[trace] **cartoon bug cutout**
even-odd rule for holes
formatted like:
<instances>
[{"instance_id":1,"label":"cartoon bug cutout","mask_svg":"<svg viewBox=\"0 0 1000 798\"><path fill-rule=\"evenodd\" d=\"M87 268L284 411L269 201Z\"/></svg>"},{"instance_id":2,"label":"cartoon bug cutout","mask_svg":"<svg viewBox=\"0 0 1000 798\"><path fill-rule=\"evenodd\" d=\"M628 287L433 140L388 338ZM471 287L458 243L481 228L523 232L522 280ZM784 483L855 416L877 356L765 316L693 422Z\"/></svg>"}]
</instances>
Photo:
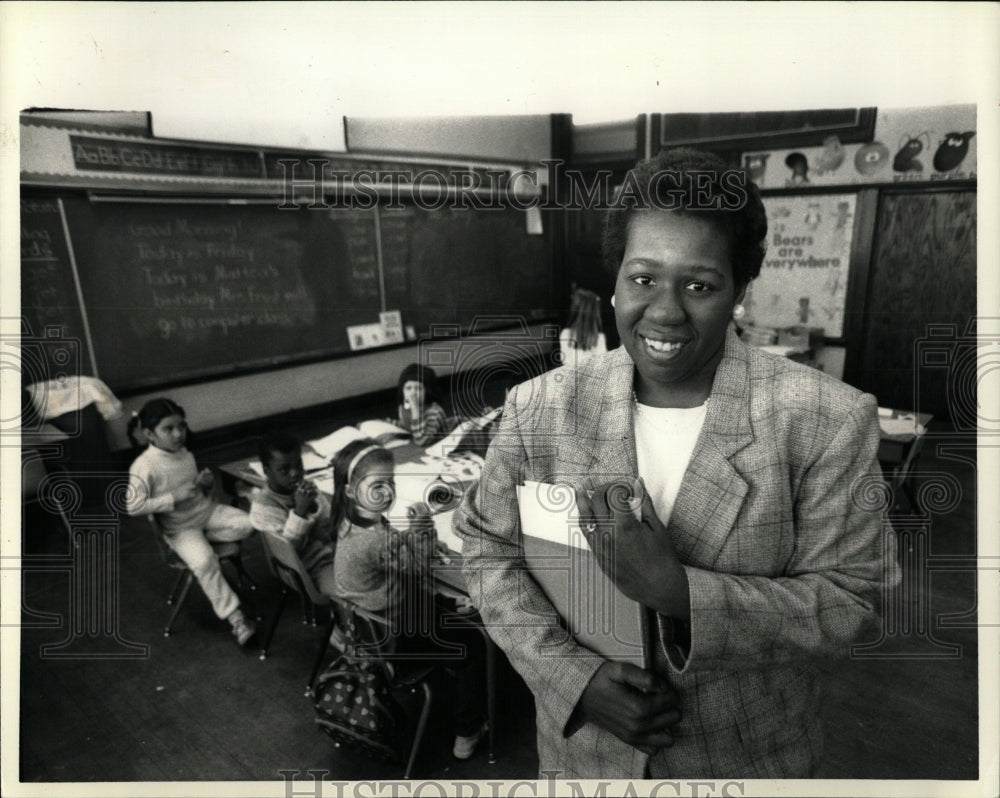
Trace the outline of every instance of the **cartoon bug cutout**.
<instances>
[{"instance_id":1,"label":"cartoon bug cutout","mask_svg":"<svg viewBox=\"0 0 1000 798\"><path fill-rule=\"evenodd\" d=\"M956 132L947 133L935 153L933 163L935 170L941 172L949 171L957 167L964 159L968 152L970 139L975 135L975 131L968 131L964 133Z\"/></svg>"},{"instance_id":2,"label":"cartoon bug cutout","mask_svg":"<svg viewBox=\"0 0 1000 798\"><path fill-rule=\"evenodd\" d=\"M764 176L766 170L769 153L763 154L744 155L744 168L748 171L751 178L754 182L761 180Z\"/></svg>"},{"instance_id":3,"label":"cartoon bug cutout","mask_svg":"<svg viewBox=\"0 0 1000 798\"><path fill-rule=\"evenodd\" d=\"M925 145L921 139L926 139L927 146L930 146L929 132L925 131L912 138L907 139L905 134L900 141L906 140L901 145L893 160L893 170L898 172L917 171L923 171L923 164L916 158L923 150Z\"/></svg>"}]
</instances>

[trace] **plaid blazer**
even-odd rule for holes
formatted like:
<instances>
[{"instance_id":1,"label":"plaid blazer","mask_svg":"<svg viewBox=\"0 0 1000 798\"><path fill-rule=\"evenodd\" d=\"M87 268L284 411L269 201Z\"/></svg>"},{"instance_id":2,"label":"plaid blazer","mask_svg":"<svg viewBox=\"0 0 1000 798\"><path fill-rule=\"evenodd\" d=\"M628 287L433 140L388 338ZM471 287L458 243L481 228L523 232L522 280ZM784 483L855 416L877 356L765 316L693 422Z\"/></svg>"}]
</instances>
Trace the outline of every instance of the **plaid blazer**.
<instances>
[{"instance_id":1,"label":"plaid blazer","mask_svg":"<svg viewBox=\"0 0 1000 798\"><path fill-rule=\"evenodd\" d=\"M814 774L822 749L817 674L811 659L844 653L878 616L881 589L898 581L894 536L879 507L882 478L876 456L879 437L875 399L821 372L747 347L729 330L703 426L667 527L688 576L691 606L690 647L683 655L671 643L671 623L662 617L651 633L657 665L679 692L683 719L675 729L675 745L650 757L590 723L566 735L567 720L603 658L580 646L563 630L551 604L524 568L515 485L529 479L587 488L621 475L633 478L637 473L632 411L633 364L624 348L543 374L511 391L479 484L468 492L454 520L463 541L464 565L472 597L488 629L535 695L539 770L559 778L793 778Z\"/></svg>"}]
</instances>

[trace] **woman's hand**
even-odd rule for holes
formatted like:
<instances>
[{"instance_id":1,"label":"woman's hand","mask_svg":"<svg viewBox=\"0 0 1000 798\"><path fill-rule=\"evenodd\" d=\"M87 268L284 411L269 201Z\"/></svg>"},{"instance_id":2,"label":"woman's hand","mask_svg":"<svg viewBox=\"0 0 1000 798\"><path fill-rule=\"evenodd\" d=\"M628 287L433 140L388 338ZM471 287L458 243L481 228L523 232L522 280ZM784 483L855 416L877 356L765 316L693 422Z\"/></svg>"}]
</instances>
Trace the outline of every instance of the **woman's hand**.
<instances>
[{"instance_id":1,"label":"woman's hand","mask_svg":"<svg viewBox=\"0 0 1000 798\"><path fill-rule=\"evenodd\" d=\"M671 730L681 719L678 695L662 677L629 664L608 661L597 670L582 695L571 717L570 727L587 722L603 727L623 741L651 754L657 749L672 746L674 741Z\"/></svg>"},{"instance_id":2,"label":"woman's hand","mask_svg":"<svg viewBox=\"0 0 1000 798\"><path fill-rule=\"evenodd\" d=\"M638 479L632 485L619 481L603 484L590 493L578 492L577 501L581 526L602 569L625 595L665 615L686 620L691 616L687 577L670 540L667 530L657 517L642 480Z\"/></svg>"},{"instance_id":3,"label":"woman's hand","mask_svg":"<svg viewBox=\"0 0 1000 798\"><path fill-rule=\"evenodd\" d=\"M302 481L296 488L293 499L294 505L294 512L302 518L306 518L318 509L318 505L316 499L318 491L315 484L309 481Z\"/></svg>"}]
</instances>

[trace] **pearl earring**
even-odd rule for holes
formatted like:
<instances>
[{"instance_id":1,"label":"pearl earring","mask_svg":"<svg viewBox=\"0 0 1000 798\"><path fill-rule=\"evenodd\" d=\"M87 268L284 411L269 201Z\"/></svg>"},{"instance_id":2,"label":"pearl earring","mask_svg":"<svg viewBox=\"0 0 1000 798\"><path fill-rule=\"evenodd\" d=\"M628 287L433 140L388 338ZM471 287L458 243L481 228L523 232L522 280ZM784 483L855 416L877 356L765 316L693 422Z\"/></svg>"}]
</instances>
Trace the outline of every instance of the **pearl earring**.
<instances>
[{"instance_id":1,"label":"pearl earring","mask_svg":"<svg viewBox=\"0 0 1000 798\"><path fill-rule=\"evenodd\" d=\"M732 312L733 318L738 320L744 317L746 310L742 303L737 303L734 307Z\"/></svg>"},{"instance_id":2,"label":"pearl earring","mask_svg":"<svg viewBox=\"0 0 1000 798\"><path fill-rule=\"evenodd\" d=\"M610 298L610 303L613 308L615 307L615 295L612 295Z\"/></svg>"}]
</instances>

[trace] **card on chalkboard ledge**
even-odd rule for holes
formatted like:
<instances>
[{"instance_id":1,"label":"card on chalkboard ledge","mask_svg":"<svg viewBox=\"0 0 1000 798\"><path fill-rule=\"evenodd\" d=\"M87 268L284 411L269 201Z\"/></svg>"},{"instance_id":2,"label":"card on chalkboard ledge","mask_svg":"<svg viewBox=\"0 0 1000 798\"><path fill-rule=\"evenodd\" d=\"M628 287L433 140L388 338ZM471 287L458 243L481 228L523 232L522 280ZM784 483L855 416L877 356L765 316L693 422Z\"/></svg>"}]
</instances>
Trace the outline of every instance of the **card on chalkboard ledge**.
<instances>
[{"instance_id":1,"label":"card on chalkboard ledge","mask_svg":"<svg viewBox=\"0 0 1000 798\"><path fill-rule=\"evenodd\" d=\"M371 324L353 325L346 328L351 350L354 351L378 347L385 343L382 325L378 323Z\"/></svg>"},{"instance_id":2,"label":"card on chalkboard ledge","mask_svg":"<svg viewBox=\"0 0 1000 798\"><path fill-rule=\"evenodd\" d=\"M399 310L380 312L380 321L384 342L388 344L404 342L401 312Z\"/></svg>"}]
</instances>

